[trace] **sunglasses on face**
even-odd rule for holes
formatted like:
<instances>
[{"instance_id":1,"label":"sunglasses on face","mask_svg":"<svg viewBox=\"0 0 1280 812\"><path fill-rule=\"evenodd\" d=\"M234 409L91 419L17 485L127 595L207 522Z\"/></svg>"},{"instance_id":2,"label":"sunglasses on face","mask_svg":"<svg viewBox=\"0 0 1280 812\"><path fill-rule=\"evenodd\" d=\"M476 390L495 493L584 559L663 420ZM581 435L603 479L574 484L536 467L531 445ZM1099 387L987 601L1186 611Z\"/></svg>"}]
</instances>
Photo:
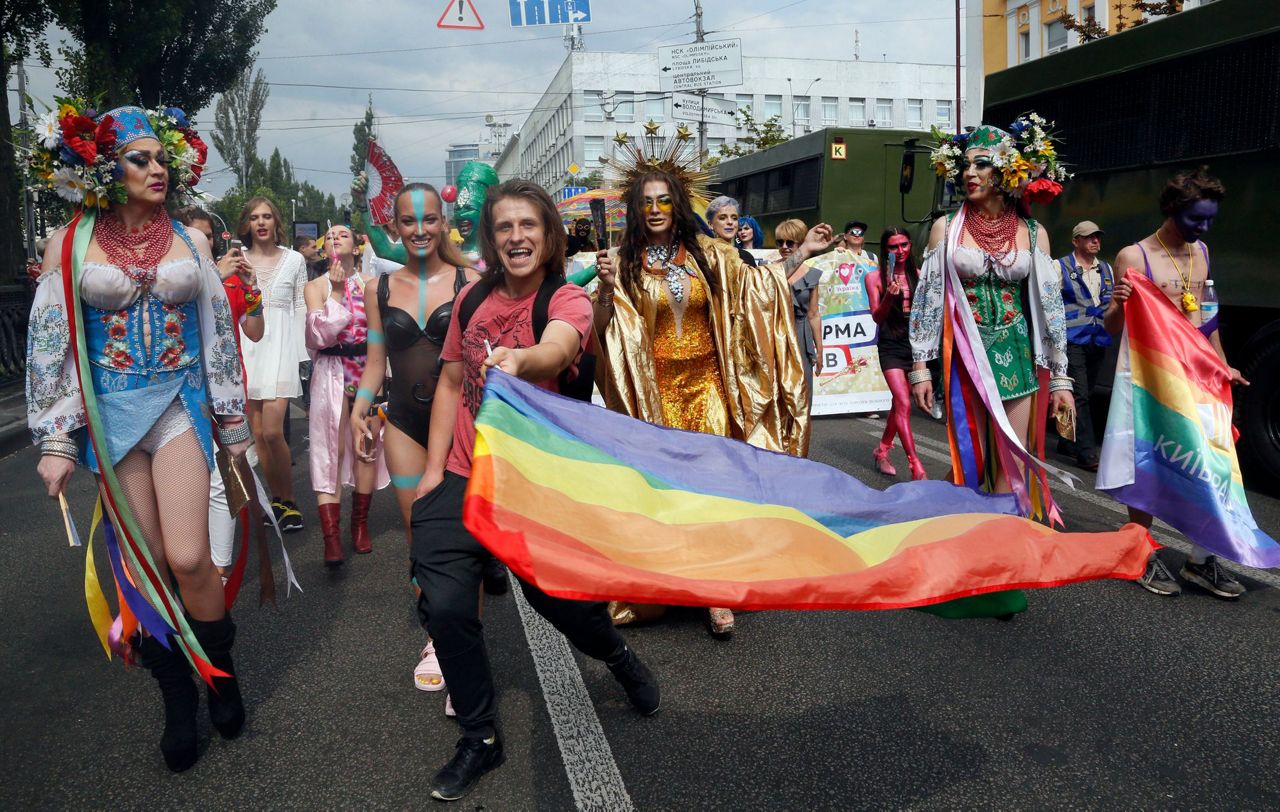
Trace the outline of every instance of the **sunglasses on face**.
<instances>
[{"instance_id":1,"label":"sunglasses on face","mask_svg":"<svg viewBox=\"0 0 1280 812\"><path fill-rule=\"evenodd\" d=\"M864 231L862 229L858 229L850 229L846 234L853 237L860 237L864 235Z\"/></svg>"},{"instance_id":2,"label":"sunglasses on face","mask_svg":"<svg viewBox=\"0 0 1280 812\"><path fill-rule=\"evenodd\" d=\"M795 248L799 245L798 241L792 240L780 239L776 241L778 248Z\"/></svg>"}]
</instances>

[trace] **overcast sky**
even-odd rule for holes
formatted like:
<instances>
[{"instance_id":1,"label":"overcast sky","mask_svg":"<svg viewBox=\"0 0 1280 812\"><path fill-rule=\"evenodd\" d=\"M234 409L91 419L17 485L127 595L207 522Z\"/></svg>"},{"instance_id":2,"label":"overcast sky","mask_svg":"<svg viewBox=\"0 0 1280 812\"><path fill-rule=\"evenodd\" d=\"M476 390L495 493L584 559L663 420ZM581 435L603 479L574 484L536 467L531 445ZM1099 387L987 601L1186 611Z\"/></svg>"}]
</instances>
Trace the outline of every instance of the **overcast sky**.
<instances>
[{"instance_id":1,"label":"overcast sky","mask_svg":"<svg viewBox=\"0 0 1280 812\"><path fill-rule=\"evenodd\" d=\"M561 25L517 29L511 27L507 0L472 0L486 28L481 31L448 31L435 27L442 12L458 0L381 0L377 2L322 0L280 0L259 42L257 63L272 84L259 138L258 152L266 158L276 146L293 164L299 177L339 196L350 184L351 125L361 117L370 91L379 120L377 136L407 178L441 182L446 144L480 138L486 112L518 129L565 58ZM742 38L745 56L820 56L824 58L853 58L855 29L859 33L862 60L954 63L953 4L932 0L702 0L708 39ZM591 0L593 22L583 27L587 50L654 53L659 46L693 41L693 0ZM201 188L219 196L234 180L214 151ZM37 99L50 100L57 90L52 69L29 67L29 90ZM213 123L213 105L197 114L197 127L207 134ZM384 88L412 88L422 92L393 91ZM56 47L59 32L48 32ZM301 87L299 83L342 87Z\"/></svg>"}]
</instances>

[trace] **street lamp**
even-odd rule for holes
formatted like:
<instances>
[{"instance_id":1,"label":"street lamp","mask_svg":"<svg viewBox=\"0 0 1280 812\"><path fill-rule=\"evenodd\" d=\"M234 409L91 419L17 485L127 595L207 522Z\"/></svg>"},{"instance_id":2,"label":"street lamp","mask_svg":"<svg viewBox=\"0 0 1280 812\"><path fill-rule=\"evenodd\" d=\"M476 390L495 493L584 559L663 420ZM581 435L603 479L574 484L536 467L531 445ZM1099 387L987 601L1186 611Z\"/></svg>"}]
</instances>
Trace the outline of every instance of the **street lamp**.
<instances>
[{"instance_id":1,"label":"street lamp","mask_svg":"<svg viewBox=\"0 0 1280 812\"><path fill-rule=\"evenodd\" d=\"M796 135L796 112L798 105L793 89L791 77L787 77L788 89L792 99L792 133L793 139ZM820 77L811 81L802 94L803 97L808 98L811 89L813 85L821 81ZM806 131L812 129L806 123ZM812 113L812 106L810 101L810 116Z\"/></svg>"},{"instance_id":2,"label":"street lamp","mask_svg":"<svg viewBox=\"0 0 1280 812\"><path fill-rule=\"evenodd\" d=\"M296 232L296 227L297 217L296 213L297 205L301 200L301 192L298 192L294 199L291 201L292 205L292 216L291 223L295 225L295 234Z\"/></svg>"}]
</instances>

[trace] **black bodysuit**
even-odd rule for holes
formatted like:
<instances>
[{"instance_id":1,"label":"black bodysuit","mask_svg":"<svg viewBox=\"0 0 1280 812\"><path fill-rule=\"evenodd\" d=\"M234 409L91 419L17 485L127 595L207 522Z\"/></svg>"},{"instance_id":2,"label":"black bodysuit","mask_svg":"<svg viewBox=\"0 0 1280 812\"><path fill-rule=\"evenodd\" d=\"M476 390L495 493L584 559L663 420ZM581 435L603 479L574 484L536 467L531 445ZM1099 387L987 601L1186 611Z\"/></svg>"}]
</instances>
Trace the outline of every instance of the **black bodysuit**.
<instances>
[{"instance_id":1,"label":"black bodysuit","mask_svg":"<svg viewBox=\"0 0 1280 812\"><path fill-rule=\"evenodd\" d=\"M387 420L425 448L428 440L431 405L440 370L440 355L448 330L454 301L450 300L436 308L427 318L425 328L420 329L415 319L403 309L389 305L389 274L383 274L378 281L377 297L388 361L391 369L391 378L388 388ZM453 292L455 298L467 281L464 269L457 267Z\"/></svg>"}]
</instances>

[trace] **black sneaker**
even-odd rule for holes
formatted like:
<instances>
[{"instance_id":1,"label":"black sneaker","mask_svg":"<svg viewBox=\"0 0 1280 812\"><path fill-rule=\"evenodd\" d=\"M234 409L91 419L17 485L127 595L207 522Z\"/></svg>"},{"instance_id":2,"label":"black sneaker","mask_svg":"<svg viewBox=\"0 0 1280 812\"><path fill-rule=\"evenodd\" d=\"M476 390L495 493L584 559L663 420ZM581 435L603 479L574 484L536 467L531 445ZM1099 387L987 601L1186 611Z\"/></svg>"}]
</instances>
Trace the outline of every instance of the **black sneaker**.
<instances>
[{"instance_id":1,"label":"black sneaker","mask_svg":"<svg viewBox=\"0 0 1280 812\"><path fill-rule=\"evenodd\" d=\"M1148 560L1146 569L1143 574L1135 583L1155 594L1165 596L1175 596L1181 594L1181 588L1172 575L1161 561L1156 553L1152 552Z\"/></svg>"},{"instance_id":2,"label":"black sneaker","mask_svg":"<svg viewBox=\"0 0 1280 812\"><path fill-rule=\"evenodd\" d=\"M644 716L651 716L658 711L660 704L660 691L657 679L650 670L633 652L629 646L625 646L621 658L615 663L606 664L609 669L623 688L633 706Z\"/></svg>"},{"instance_id":3,"label":"black sneaker","mask_svg":"<svg viewBox=\"0 0 1280 812\"><path fill-rule=\"evenodd\" d=\"M1204 563L1198 564L1188 559L1180 571L1180 576L1185 580L1204 589L1221 598L1236 599L1248 591L1218 563L1216 556L1208 556Z\"/></svg>"},{"instance_id":4,"label":"black sneaker","mask_svg":"<svg viewBox=\"0 0 1280 812\"><path fill-rule=\"evenodd\" d=\"M271 510L275 517L275 523L279 524L286 510L285 504L278 500L273 499L271 503ZM272 527L272 523L271 518L264 513L263 518L263 525L266 527Z\"/></svg>"},{"instance_id":5,"label":"black sneaker","mask_svg":"<svg viewBox=\"0 0 1280 812\"><path fill-rule=\"evenodd\" d=\"M509 577L505 565L495 557L491 557L484 566L482 576L484 593L491 595L503 595L509 591Z\"/></svg>"},{"instance_id":6,"label":"black sneaker","mask_svg":"<svg viewBox=\"0 0 1280 812\"><path fill-rule=\"evenodd\" d=\"M304 530L304 524L302 514L293 501L281 503L284 509L283 514L279 516L278 520L281 530L285 532L296 532Z\"/></svg>"},{"instance_id":7,"label":"black sneaker","mask_svg":"<svg viewBox=\"0 0 1280 812\"><path fill-rule=\"evenodd\" d=\"M500 766L505 759L501 741L494 735L490 739L466 738L459 740L454 756L433 778L431 786L431 797L438 800L449 801L460 799L470 791L484 774Z\"/></svg>"}]
</instances>

